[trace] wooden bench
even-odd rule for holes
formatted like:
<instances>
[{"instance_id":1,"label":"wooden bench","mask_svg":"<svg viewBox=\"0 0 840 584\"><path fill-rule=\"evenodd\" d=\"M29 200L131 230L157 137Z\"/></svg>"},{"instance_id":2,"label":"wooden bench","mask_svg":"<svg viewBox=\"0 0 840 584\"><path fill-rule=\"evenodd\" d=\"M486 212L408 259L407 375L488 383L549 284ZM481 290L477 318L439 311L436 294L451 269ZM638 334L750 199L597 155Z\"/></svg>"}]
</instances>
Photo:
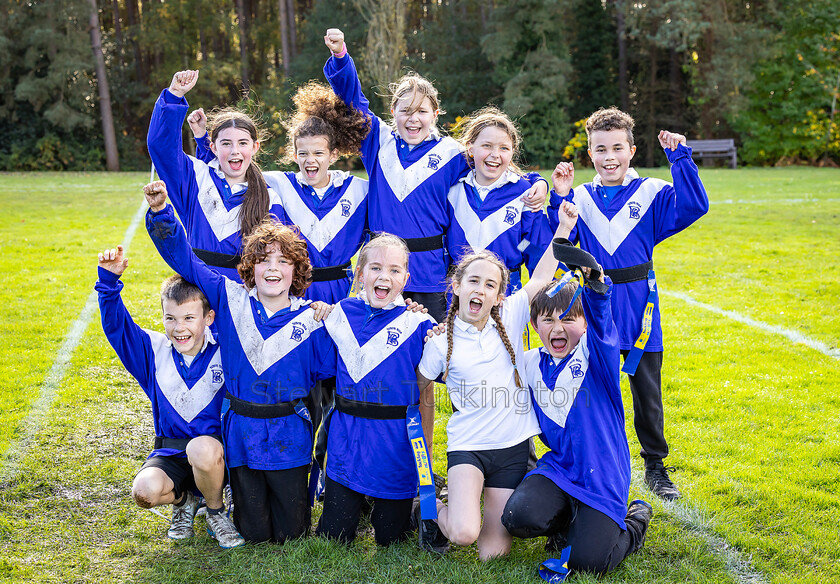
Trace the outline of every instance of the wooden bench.
<instances>
[{"instance_id":1,"label":"wooden bench","mask_svg":"<svg viewBox=\"0 0 840 584\"><path fill-rule=\"evenodd\" d=\"M719 139L717 140L687 140L687 145L692 148L692 154L693 158L701 160L716 158L728 158L730 168L735 169L737 166L737 150L734 143L734 139Z\"/></svg>"}]
</instances>

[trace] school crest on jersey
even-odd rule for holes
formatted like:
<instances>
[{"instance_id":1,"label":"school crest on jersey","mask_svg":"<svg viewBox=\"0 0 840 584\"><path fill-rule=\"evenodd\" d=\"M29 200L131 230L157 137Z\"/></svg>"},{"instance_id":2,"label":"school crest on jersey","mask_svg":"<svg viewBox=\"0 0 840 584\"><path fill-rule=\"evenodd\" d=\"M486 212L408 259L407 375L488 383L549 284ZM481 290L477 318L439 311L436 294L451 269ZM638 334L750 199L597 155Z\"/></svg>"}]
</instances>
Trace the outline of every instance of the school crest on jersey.
<instances>
[{"instance_id":1,"label":"school crest on jersey","mask_svg":"<svg viewBox=\"0 0 840 584\"><path fill-rule=\"evenodd\" d=\"M584 376L584 373L582 369L582 364L578 361L570 364L569 369L573 378L579 378Z\"/></svg>"},{"instance_id":2,"label":"school crest on jersey","mask_svg":"<svg viewBox=\"0 0 840 584\"><path fill-rule=\"evenodd\" d=\"M306 328L304 324L299 322L295 322L291 323L291 331L290 338L296 342L301 342L304 338L304 333L306 332Z\"/></svg>"},{"instance_id":3,"label":"school crest on jersey","mask_svg":"<svg viewBox=\"0 0 840 584\"><path fill-rule=\"evenodd\" d=\"M515 224L520 210L513 206L505 206L505 213L503 221L511 226Z\"/></svg>"},{"instance_id":4,"label":"school crest on jersey","mask_svg":"<svg viewBox=\"0 0 840 584\"><path fill-rule=\"evenodd\" d=\"M210 366L210 370L212 374L212 381L214 384L219 383L223 383L224 381L223 370L221 365L214 365L216 364Z\"/></svg>"},{"instance_id":5,"label":"school crest on jersey","mask_svg":"<svg viewBox=\"0 0 840 584\"><path fill-rule=\"evenodd\" d=\"M630 201L626 204L629 210L629 218L632 219L638 220L641 218L640 213L641 209L641 205L634 201Z\"/></svg>"},{"instance_id":6,"label":"school crest on jersey","mask_svg":"<svg viewBox=\"0 0 840 584\"><path fill-rule=\"evenodd\" d=\"M428 167L433 170L438 170L438 167L442 159L439 155L435 154L430 154L428 157Z\"/></svg>"},{"instance_id":7,"label":"school crest on jersey","mask_svg":"<svg viewBox=\"0 0 840 584\"><path fill-rule=\"evenodd\" d=\"M387 327L387 335L386 344L393 346L399 346L399 338L402 332L400 329L393 327Z\"/></svg>"},{"instance_id":8,"label":"school crest on jersey","mask_svg":"<svg viewBox=\"0 0 840 584\"><path fill-rule=\"evenodd\" d=\"M341 209L341 217L350 217L351 211L353 205L351 201L343 197L339 202Z\"/></svg>"},{"instance_id":9,"label":"school crest on jersey","mask_svg":"<svg viewBox=\"0 0 840 584\"><path fill-rule=\"evenodd\" d=\"M572 407L588 370L589 352L586 342L586 333L584 333L565 366L558 374L553 387L548 386L540 366L541 359L548 358L545 353L539 350L530 351L526 355L526 370L528 374L528 381L536 407L547 417L559 426L565 427L565 422Z\"/></svg>"}]
</instances>

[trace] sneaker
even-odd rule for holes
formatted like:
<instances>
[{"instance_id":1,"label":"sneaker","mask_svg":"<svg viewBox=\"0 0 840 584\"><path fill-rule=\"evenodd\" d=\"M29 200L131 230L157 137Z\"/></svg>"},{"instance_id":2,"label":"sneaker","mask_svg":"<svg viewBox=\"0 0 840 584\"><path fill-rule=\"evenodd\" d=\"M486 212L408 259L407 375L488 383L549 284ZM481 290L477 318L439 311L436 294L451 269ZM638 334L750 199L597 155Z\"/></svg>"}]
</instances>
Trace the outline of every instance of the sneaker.
<instances>
[{"instance_id":1,"label":"sneaker","mask_svg":"<svg viewBox=\"0 0 840 584\"><path fill-rule=\"evenodd\" d=\"M436 498L440 500L445 503L448 501L448 488L446 478L439 475L433 473L433 481L436 491Z\"/></svg>"},{"instance_id":2,"label":"sneaker","mask_svg":"<svg viewBox=\"0 0 840 584\"><path fill-rule=\"evenodd\" d=\"M631 502L629 506L625 521L630 524L629 526L637 525L639 539L629 553L635 552L643 547L646 534L653 515L653 509L651 505L643 500L638 499Z\"/></svg>"},{"instance_id":3,"label":"sneaker","mask_svg":"<svg viewBox=\"0 0 840 584\"><path fill-rule=\"evenodd\" d=\"M196 497L192 492L187 491L181 503L173 506L171 525L167 533L168 537L174 540L181 540L190 538L194 536L193 523L197 510L202 501L202 497Z\"/></svg>"},{"instance_id":4,"label":"sneaker","mask_svg":"<svg viewBox=\"0 0 840 584\"><path fill-rule=\"evenodd\" d=\"M672 501L680 498L681 494L669 476L669 472L675 472L675 467L666 467L660 463L652 467L646 468L644 480L647 485L655 495L665 500Z\"/></svg>"},{"instance_id":5,"label":"sneaker","mask_svg":"<svg viewBox=\"0 0 840 584\"><path fill-rule=\"evenodd\" d=\"M223 502L227 509L226 513L227 517L231 517L234 511L234 507L232 491L230 484L226 484L223 490Z\"/></svg>"},{"instance_id":6,"label":"sneaker","mask_svg":"<svg viewBox=\"0 0 840 584\"><path fill-rule=\"evenodd\" d=\"M443 534L435 520L422 520L420 513L420 504L414 509L415 520L418 526L419 544L422 549L435 554L444 555L449 549L450 545L448 540Z\"/></svg>"},{"instance_id":7,"label":"sneaker","mask_svg":"<svg viewBox=\"0 0 840 584\"><path fill-rule=\"evenodd\" d=\"M217 540L220 546L225 549L229 549L243 545L245 541L235 527L232 521L224 512L216 514L212 514L208 512L206 517L207 525L207 531L211 537Z\"/></svg>"}]
</instances>

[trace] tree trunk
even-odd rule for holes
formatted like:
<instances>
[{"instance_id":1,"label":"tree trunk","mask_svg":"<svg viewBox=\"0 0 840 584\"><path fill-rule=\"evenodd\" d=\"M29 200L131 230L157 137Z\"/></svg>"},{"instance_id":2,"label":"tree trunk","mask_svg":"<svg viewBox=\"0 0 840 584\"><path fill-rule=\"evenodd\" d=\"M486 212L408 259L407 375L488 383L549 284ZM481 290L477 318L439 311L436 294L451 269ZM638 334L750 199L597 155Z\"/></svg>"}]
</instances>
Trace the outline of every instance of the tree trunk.
<instances>
[{"instance_id":1,"label":"tree trunk","mask_svg":"<svg viewBox=\"0 0 840 584\"><path fill-rule=\"evenodd\" d=\"M647 98L648 108L648 132L649 136L646 137L646 149L645 166L650 167L654 166L655 149L658 144L658 140L653 138L656 127L656 116L657 106L661 105L657 99L657 77L658 73L657 68L658 51L655 42L649 42L650 60L650 76L648 82L648 94Z\"/></svg>"},{"instance_id":2,"label":"tree trunk","mask_svg":"<svg viewBox=\"0 0 840 584\"><path fill-rule=\"evenodd\" d=\"M616 0L617 32L618 56L618 79L620 92L621 110L627 112L629 109L629 96L627 74L627 56L625 26L624 4L624 0Z\"/></svg>"},{"instance_id":3,"label":"tree trunk","mask_svg":"<svg viewBox=\"0 0 840 584\"><path fill-rule=\"evenodd\" d=\"M98 11L97 0L88 0L91 10L89 24L92 50L94 55L102 125L105 145L106 159L106 165L109 171L119 171L119 160L116 142L109 90L104 58L101 45L101 32Z\"/></svg>"},{"instance_id":4,"label":"tree trunk","mask_svg":"<svg viewBox=\"0 0 840 584\"><path fill-rule=\"evenodd\" d=\"M247 97L250 91L250 74L248 62L248 44L247 19L244 8L244 0L237 0L236 5L238 17L240 34L240 49L241 71L243 91Z\"/></svg>"},{"instance_id":5,"label":"tree trunk","mask_svg":"<svg viewBox=\"0 0 840 584\"><path fill-rule=\"evenodd\" d=\"M119 2L118 0L112 0L112 7L114 27L117 49L118 61L122 66L123 62L123 41L121 29Z\"/></svg>"},{"instance_id":6,"label":"tree trunk","mask_svg":"<svg viewBox=\"0 0 840 584\"><path fill-rule=\"evenodd\" d=\"M286 78L290 76L291 57L291 53L289 35L289 22L287 12L287 7L286 0L278 0L278 4L279 14L278 18L280 23L282 59L284 73Z\"/></svg>"},{"instance_id":7,"label":"tree trunk","mask_svg":"<svg viewBox=\"0 0 840 584\"><path fill-rule=\"evenodd\" d=\"M398 76L402 59L407 50L406 35L406 0L352 0L368 25L368 32L365 55L365 64L369 75L377 86L384 88ZM389 100L386 95L381 102L387 112Z\"/></svg>"},{"instance_id":8,"label":"tree trunk","mask_svg":"<svg viewBox=\"0 0 840 584\"><path fill-rule=\"evenodd\" d=\"M296 9L295 0L287 0L287 8L286 12L288 20L288 25L290 49L289 57L290 62L294 60L297 55L297 41L296 18Z\"/></svg>"},{"instance_id":9,"label":"tree trunk","mask_svg":"<svg viewBox=\"0 0 840 584\"><path fill-rule=\"evenodd\" d=\"M146 86L146 79L143 68L141 54L139 44L137 39L139 31L139 13L137 9L137 0L126 0L126 12L128 19L129 26L131 30L130 35L136 75L138 80L142 86Z\"/></svg>"}]
</instances>

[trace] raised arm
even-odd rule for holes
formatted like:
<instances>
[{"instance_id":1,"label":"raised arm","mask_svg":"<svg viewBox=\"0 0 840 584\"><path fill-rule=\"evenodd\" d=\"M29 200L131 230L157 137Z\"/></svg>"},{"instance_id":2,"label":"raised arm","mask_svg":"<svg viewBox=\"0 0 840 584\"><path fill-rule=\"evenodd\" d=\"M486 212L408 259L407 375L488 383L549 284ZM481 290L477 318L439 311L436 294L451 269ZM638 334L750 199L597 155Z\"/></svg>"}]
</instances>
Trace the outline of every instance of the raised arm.
<instances>
[{"instance_id":1,"label":"raised arm","mask_svg":"<svg viewBox=\"0 0 840 584\"><path fill-rule=\"evenodd\" d=\"M151 341L148 334L133 321L121 298L123 283L119 280L128 263L124 256L123 246L119 245L115 248L107 249L98 254L98 279L95 286L98 296L103 332L127 371L135 377L146 394L151 395L150 390L153 380L154 370L148 363L153 362Z\"/></svg>"},{"instance_id":2,"label":"raised arm","mask_svg":"<svg viewBox=\"0 0 840 584\"><path fill-rule=\"evenodd\" d=\"M196 257L187 241L183 226L176 218L171 205L166 205L167 195L166 185L161 181L156 181L145 186L143 190L150 208L146 216L146 226L152 240L164 261L174 270L187 280L200 288L207 298L212 308L218 312L225 287L225 278L209 268Z\"/></svg>"},{"instance_id":3,"label":"raised arm","mask_svg":"<svg viewBox=\"0 0 840 584\"><path fill-rule=\"evenodd\" d=\"M186 118L193 134L196 145L196 158L207 164L216 159L216 157L210 147L210 138L207 131L207 118L203 108L197 108Z\"/></svg>"},{"instance_id":4,"label":"raised arm","mask_svg":"<svg viewBox=\"0 0 840 584\"><path fill-rule=\"evenodd\" d=\"M529 280L523 287L528 296L529 302L540 289L550 282L553 278L558 266L558 262L554 257L552 244L550 242ZM560 205L559 213L559 223L554 234L554 238L568 238L576 223L578 215L577 209L571 202L565 201Z\"/></svg>"},{"instance_id":5,"label":"raised arm","mask_svg":"<svg viewBox=\"0 0 840 584\"><path fill-rule=\"evenodd\" d=\"M573 202L574 167L572 162L560 162L555 168L552 175L553 190L550 195L547 213L549 228L552 232L558 227L560 208L564 201ZM567 237L570 241L575 242L577 237L577 229L573 228Z\"/></svg>"},{"instance_id":6,"label":"raised arm","mask_svg":"<svg viewBox=\"0 0 840 584\"><path fill-rule=\"evenodd\" d=\"M673 190L665 192L663 197L658 196L654 204L656 213L655 242L658 243L686 228L708 212L709 208L708 196L699 176L699 170L691 156L691 150L686 144L685 136L663 130L658 137L660 144L663 148L671 166Z\"/></svg>"},{"instance_id":7,"label":"raised arm","mask_svg":"<svg viewBox=\"0 0 840 584\"><path fill-rule=\"evenodd\" d=\"M324 39L326 47L330 49L332 55L327 61L323 70L325 76L336 95L346 103L368 115L373 115L370 109L368 100L362 90L361 85L354 62L347 52L343 32L336 28L331 28L326 31Z\"/></svg>"}]
</instances>

